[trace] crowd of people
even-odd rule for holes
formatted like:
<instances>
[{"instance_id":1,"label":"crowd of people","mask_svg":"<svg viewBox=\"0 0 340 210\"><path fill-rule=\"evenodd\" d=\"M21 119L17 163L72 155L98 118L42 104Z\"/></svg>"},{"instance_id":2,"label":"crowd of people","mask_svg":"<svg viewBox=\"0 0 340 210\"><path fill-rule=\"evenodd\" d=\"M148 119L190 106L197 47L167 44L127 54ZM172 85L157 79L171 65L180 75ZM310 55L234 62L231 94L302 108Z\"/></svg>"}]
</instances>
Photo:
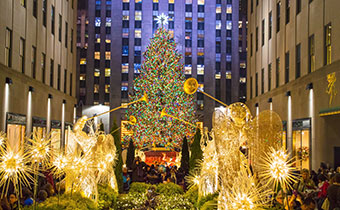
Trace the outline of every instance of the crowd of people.
<instances>
[{"instance_id":1,"label":"crowd of people","mask_svg":"<svg viewBox=\"0 0 340 210\"><path fill-rule=\"evenodd\" d=\"M302 169L300 173L300 178L293 186L293 190L290 192L285 192L281 190L276 197L276 201L280 204L284 204L285 209L294 210L312 210L316 209L321 210L340 210L340 167L335 171L327 167L326 164L322 163L320 168L316 174L315 170L310 172L308 169Z\"/></svg>"},{"instance_id":2,"label":"crowd of people","mask_svg":"<svg viewBox=\"0 0 340 210\"><path fill-rule=\"evenodd\" d=\"M22 187L20 195L20 197L18 197L14 187L12 184L9 185L7 194L2 194L0 210L19 210L19 204L21 207L30 206L34 204L34 196L32 191L30 189L31 189L35 189L32 182L30 188L26 187ZM44 201L48 198L55 195L56 193L56 188L52 175L47 172L43 174L46 176L41 176L39 177L39 181L37 187L36 203L40 203Z\"/></svg>"},{"instance_id":3,"label":"crowd of people","mask_svg":"<svg viewBox=\"0 0 340 210\"><path fill-rule=\"evenodd\" d=\"M169 166L157 163L151 165L147 165L146 163L142 161L140 157L137 156L134 161L133 164L129 169L125 167L123 169L123 176L124 190L126 193L129 189L131 182L144 182L150 184L168 183L171 182L177 184L182 186L184 190L186 186L184 177L186 176L186 172L181 168L178 169L177 166Z\"/></svg>"}]
</instances>

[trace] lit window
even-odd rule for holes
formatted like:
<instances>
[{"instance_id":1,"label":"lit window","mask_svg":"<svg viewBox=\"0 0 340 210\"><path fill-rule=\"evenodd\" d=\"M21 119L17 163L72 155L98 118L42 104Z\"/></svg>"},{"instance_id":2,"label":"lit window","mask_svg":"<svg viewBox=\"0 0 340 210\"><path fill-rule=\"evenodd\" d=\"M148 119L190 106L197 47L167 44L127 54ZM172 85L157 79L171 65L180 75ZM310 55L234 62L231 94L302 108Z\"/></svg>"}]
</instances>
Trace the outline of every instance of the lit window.
<instances>
[{"instance_id":1,"label":"lit window","mask_svg":"<svg viewBox=\"0 0 340 210\"><path fill-rule=\"evenodd\" d=\"M126 86L122 86L121 89L121 91L128 91L128 87Z\"/></svg>"},{"instance_id":2,"label":"lit window","mask_svg":"<svg viewBox=\"0 0 340 210\"><path fill-rule=\"evenodd\" d=\"M158 3L160 1L158 0L153 0L153 3Z\"/></svg>"},{"instance_id":3,"label":"lit window","mask_svg":"<svg viewBox=\"0 0 340 210\"><path fill-rule=\"evenodd\" d=\"M185 65L185 74L187 75L191 75L192 69L191 65Z\"/></svg>"},{"instance_id":4,"label":"lit window","mask_svg":"<svg viewBox=\"0 0 340 210\"><path fill-rule=\"evenodd\" d=\"M86 62L86 58L80 58L80 65L86 65L87 61Z\"/></svg>"},{"instance_id":5,"label":"lit window","mask_svg":"<svg viewBox=\"0 0 340 210\"><path fill-rule=\"evenodd\" d=\"M104 102L104 105L109 106L110 106L110 102Z\"/></svg>"},{"instance_id":6,"label":"lit window","mask_svg":"<svg viewBox=\"0 0 340 210\"><path fill-rule=\"evenodd\" d=\"M140 73L141 64L136 64L135 62L134 67L134 73Z\"/></svg>"},{"instance_id":7,"label":"lit window","mask_svg":"<svg viewBox=\"0 0 340 210\"><path fill-rule=\"evenodd\" d=\"M123 38L128 38L129 36L129 28L123 28L122 34Z\"/></svg>"},{"instance_id":8,"label":"lit window","mask_svg":"<svg viewBox=\"0 0 340 210\"><path fill-rule=\"evenodd\" d=\"M240 64L240 68L246 68L246 63L245 62L241 62Z\"/></svg>"},{"instance_id":9,"label":"lit window","mask_svg":"<svg viewBox=\"0 0 340 210\"><path fill-rule=\"evenodd\" d=\"M232 21L226 21L226 28L227 30L231 30L232 28Z\"/></svg>"},{"instance_id":10,"label":"lit window","mask_svg":"<svg viewBox=\"0 0 340 210\"><path fill-rule=\"evenodd\" d=\"M100 70L99 69L95 69L94 71L94 75L95 77L99 77L100 75Z\"/></svg>"},{"instance_id":11,"label":"lit window","mask_svg":"<svg viewBox=\"0 0 340 210\"><path fill-rule=\"evenodd\" d=\"M197 100L197 104L199 109L203 110L204 106L204 101L202 100Z\"/></svg>"},{"instance_id":12,"label":"lit window","mask_svg":"<svg viewBox=\"0 0 340 210\"><path fill-rule=\"evenodd\" d=\"M198 5L204 5L205 1L206 0L198 0Z\"/></svg>"},{"instance_id":13,"label":"lit window","mask_svg":"<svg viewBox=\"0 0 340 210\"><path fill-rule=\"evenodd\" d=\"M101 39L99 38L95 39L96 44L97 43L100 43Z\"/></svg>"},{"instance_id":14,"label":"lit window","mask_svg":"<svg viewBox=\"0 0 340 210\"><path fill-rule=\"evenodd\" d=\"M216 20L216 29L221 29L221 20Z\"/></svg>"},{"instance_id":15,"label":"lit window","mask_svg":"<svg viewBox=\"0 0 340 210\"><path fill-rule=\"evenodd\" d=\"M123 63L122 66L122 73L128 73L129 68L129 64L127 63Z\"/></svg>"},{"instance_id":16,"label":"lit window","mask_svg":"<svg viewBox=\"0 0 340 210\"><path fill-rule=\"evenodd\" d=\"M123 102L122 101L121 105L123 108L127 108L129 106L127 104L129 103Z\"/></svg>"},{"instance_id":17,"label":"lit window","mask_svg":"<svg viewBox=\"0 0 340 210\"><path fill-rule=\"evenodd\" d=\"M197 74L200 75L204 75L204 65L197 65Z\"/></svg>"},{"instance_id":18,"label":"lit window","mask_svg":"<svg viewBox=\"0 0 340 210\"><path fill-rule=\"evenodd\" d=\"M135 3L142 3L142 0L135 0Z\"/></svg>"},{"instance_id":19,"label":"lit window","mask_svg":"<svg viewBox=\"0 0 340 210\"><path fill-rule=\"evenodd\" d=\"M101 25L101 18L100 17L96 17L95 20L95 25L96 27L100 27Z\"/></svg>"},{"instance_id":20,"label":"lit window","mask_svg":"<svg viewBox=\"0 0 340 210\"><path fill-rule=\"evenodd\" d=\"M226 13L231 14L232 12L232 5L227 5Z\"/></svg>"},{"instance_id":21,"label":"lit window","mask_svg":"<svg viewBox=\"0 0 340 210\"><path fill-rule=\"evenodd\" d=\"M219 72L215 74L215 79L220 79L221 77L221 73Z\"/></svg>"},{"instance_id":22,"label":"lit window","mask_svg":"<svg viewBox=\"0 0 340 210\"><path fill-rule=\"evenodd\" d=\"M109 68L105 68L105 77L110 77L111 73L111 69Z\"/></svg>"},{"instance_id":23,"label":"lit window","mask_svg":"<svg viewBox=\"0 0 340 210\"><path fill-rule=\"evenodd\" d=\"M122 15L123 13L123 20L129 20L129 10L123 10Z\"/></svg>"},{"instance_id":24,"label":"lit window","mask_svg":"<svg viewBox=\"0 0 340 210\"><path fill-rule=\"evenodd\" d=\"M198 89L204 91L204 84L198 84Z\"/></svg>"},{"instance_id":25,"label":"lit window","mask_svg":"<svg viewBox=\"0 0 340 210\"><path fill-rule=\"evenodd\" d=\"M107 43L111 43L111 40L110 39L106 39L105 42Z\"/></svg>"},{"instance_id":26,"label":"lit window","mask_svg":"<svg viewBox=\"0 0 340 210\"><path fill-rule=\"evenodd\" d=\"M142 20L142 12L140 11L135 11L135 20Z\"/></svg>"},{"instance_id":27,"label":"lit window","mask_svg":"<svg viewBox=\"0 0 340 210\"><path fill-rule=\"evenodd\" d=\"M141 29L135 29L135 38L141 38Z\"/></svg>"},{"instance_id":28,"label":"lit window","mask_svg":"<svg viewBox=\"0 0 340 210\"><path fill-rule=\"evenodd\" d=\"M174 31L172 30L167 31L169 32L170 36L170 38L174 38Z\"/></svg>"},{"instance_id":29,"label":"lit window","mask_svg":"<svg viewBox=\"0 0 340 210\"><path fill-rule=\"evenodd\" d=\"M105 59L107 60L111 60L111 52L105 52Z\"/></svg>"},{"instance_id":30,"label":"lit window","mask_svg":"<svg viewBox=\"0 0 340 210\"><path fill-rule=\"evenodd\" d=\"M98 101L94 101L93 105L94 104L95 105L99 105L99 102Z\"/></svg>"},{"instance_id":31,"label":"lit window","mask_svg":"<svg viewBox=\"0 0 340 210\"><path fill-rule=\"evenodd\" d=\"M242 21L239 21L238 23L238 27L239 29L242 28Z\"/></svg>"},{"instance_id":32,"label":"lit window","mask_svg":"<svg viewBox=\"0 0 340 210\"><path fill-rule=\"evenodd\" d=\"M226 55L226 60L227 62L231 62L231 55Z\"/></svg>"},{"instance_id":33,"label":"lit window","mask_svg":"<svg viewBox=\"0 0 340 210\"><path fill-rule=\"evenodd\" d=\"M123 0L124 3L129 3L129 0Z\"/></svg>"},{"instance_id":34,"label":"lit window","mask_svg":"<svg viewBox=\"0 0 340 210\"><path fill-rule=\"evenodd\" d=\"M94 84L94 93L98 93L99 91L99 84Z\"/></svg>"},{"instance_id":35,"label":"lit window","mask_svg":"<svg viewBox=\"0 0 340 210\"><path fill-rule=\"evenodd\" d=\"M221 5L218 5L216 8L216 13L221 13Z\"/></svg>"},{"instance_id":36,"label":"lit window","mask_svg":"<svg viewBox=\"0 0 340 210\"><path fill-rule=\"evenodd\" d=\"M231 79L232 77L231 73L232 72L228 71L226 73L226 79Z\"/></svg>"},{"instance_id":37,"label":"lit window","mask_svg":"<svg viewBox=\"0 0 340 210\"><path fill-rule=\"evenodd\" d=\"M79 80L84 81L86 77L86 75L84 74L80 74Z\"/></svg>"},{"instance_id":38,"label":"lit window","mask_svg":"<svg viewBox=\"0 0 340 210\"><path fill-rule=\"evenodd\" d=\"M188 4L192 4L192 0L185 0L185 3Z\"/></svg>"},{"instance_id":39,"label":"lit window","mask_svg":"<svg viewBox=\"0 0 340 210\"><path fill-rule=\"evenodd\" d=\"M100 60L100 52L95 52L94 54L94 58L97 60Z\"/></svg>"},{"instance_id":40,"label":"lit window","mask_svg":"<svg viewBox=\"0 0 340 210\"><path fill-rule=\"evenodd\" d=\"M246 83L246 78L244 77L240 77L240 83Z\"/></svg>"},{"instance_id":41,"label":"lit window","mask_svg":"<svg viewBox=\"0 0 340 210\"><path fill-rule=\"evenodd\" d=\"M107 84L105 86L105 93L110 93L110 86L111 85Z\"/></svg>"},{"instance_id":42,"label":"lit window","mask_svg":"<svg viewBox=\"0 0 340 210\"><path fill-rule=\"evenodd\" d=\"M197 56L204 56L204 48L197 48Z\"/></svg>"},{"instance_id":43,"label":"lit window","mask_svg":"<svg viewBox=\"0 0 340 210\"><path fill-rule=\"evenodd\" d=\"M111 27L111 18L107 17L106 20L106 27Z\"/></svg>"},{"instance_id":44,"label":"lit window","mask_svg":"<svg viewBox=\"0 0 340 210\"><path fill-rule=\"evenodd\" d=\"M168 1L170 5L171 2L172 4L176 1L174 0L170 0Z\"/></svg>"}]
</instances>

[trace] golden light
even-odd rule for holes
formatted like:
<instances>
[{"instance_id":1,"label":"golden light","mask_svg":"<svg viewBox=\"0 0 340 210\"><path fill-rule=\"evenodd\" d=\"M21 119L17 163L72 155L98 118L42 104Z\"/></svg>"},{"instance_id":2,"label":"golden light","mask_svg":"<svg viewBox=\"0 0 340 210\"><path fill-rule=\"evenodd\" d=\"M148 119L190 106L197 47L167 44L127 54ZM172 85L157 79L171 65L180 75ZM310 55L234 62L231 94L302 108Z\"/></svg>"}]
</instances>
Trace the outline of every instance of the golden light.
<instances>
[{"instance_id":1,"label":"golden light","mask_svg":"<svg viewBox=\"0 0 340 210\"><path fill-rule=\"evenodd\" d=\"M286 151L286 150L282 148L278 150L275 150L275 149L271 147L269 151L265 154L265 158L263 159L263 163L261 163L261 169L262 169L259 173L259 177L264 180L268 185L273 184L275 189L280 185L285 189L289 189L293 186L291 185L296 182L297 177L295 173L294 174L295 167L293 167L293 163L292 159L289 159L289 155Z\"/></svg>"},{"instance_id":2,"label":"golden light","mask_svg":"<svg viewBox=\"0 0 340 210\"><path fill-rule=\"evenodd\" d=\"M236 197L235 201L232 204L233 209L246 210L254 209L254 205L255 206L251 198L249 198L246 194L242 193L243 194L237 194Z\"/></svg>"},{"instance_id":3,"label":"golden light","mask_svg":"<svg viewBox=\"0 0 340 210\"><path fill-rule=\"evenodd\" d=\"M29 154L33 161L33 163L39 163L43 164L41 166L45 168L49 166L48 165L50 162L50 158L52 154L52 149L50 145L51 145L51 139L48 137L41 137L41 134L37 133L39 132L34 132L32 135L33 138L32 139L28 139L28 143L27 145L28 149L27 149Z\"/></svg>"},{"instance_id":4,"label":"golden light","mask_svg":"<svg viewBox=\"0 0 340 210\"><path fill-rule=\"evenodd\" d=\"M30 187L30 181L34 181L31 175L33 173L32 168L28 165L29 161L28 154L23 152L22 150L18 151L13 151L8 145L7 148L1 151L0 162L0 187L2 187L2 196L7 194L8 188L11 182L13 183L15 188L20 192L21 186L25 186Z\"/></svg>"}]
</instances>

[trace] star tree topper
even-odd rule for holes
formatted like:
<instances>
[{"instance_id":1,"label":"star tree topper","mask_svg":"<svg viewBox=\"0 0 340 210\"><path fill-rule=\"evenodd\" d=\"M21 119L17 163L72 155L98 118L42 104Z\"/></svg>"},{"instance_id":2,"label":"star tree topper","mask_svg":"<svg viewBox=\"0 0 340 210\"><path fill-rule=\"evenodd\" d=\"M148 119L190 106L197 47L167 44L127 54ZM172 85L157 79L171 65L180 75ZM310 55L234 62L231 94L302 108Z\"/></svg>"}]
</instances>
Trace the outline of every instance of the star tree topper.
<instances>
[{"instance_id":1,"label":"star tree topper","mask_svg":"<svg viewBox=\"0 0 340 210\"><path fill-rule=\"evenodd\" d=\"M168 19L169 17L163 13L162 14L157 16L157 19L156 17L157 24L160 24L163 28L163 26L168 24Z\"/></svg>"}]
</instances>

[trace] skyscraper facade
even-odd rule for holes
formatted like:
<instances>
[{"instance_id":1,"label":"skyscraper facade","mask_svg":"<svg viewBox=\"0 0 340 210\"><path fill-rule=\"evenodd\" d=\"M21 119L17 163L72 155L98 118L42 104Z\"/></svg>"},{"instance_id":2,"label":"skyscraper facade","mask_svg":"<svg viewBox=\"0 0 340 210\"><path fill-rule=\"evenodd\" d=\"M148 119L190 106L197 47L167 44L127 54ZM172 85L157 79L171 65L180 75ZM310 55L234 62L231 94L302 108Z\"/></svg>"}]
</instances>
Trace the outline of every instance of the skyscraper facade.
<instances>
[{"instance_id":1,"label":"skyscraper facade","mask_svg":"<svg viewBox=\"0 0 340 210\"><path fill-rule=\"evenodd\" d=\"M187 78L192 77L197 78L200 88L209 94L228 104L245 99L245 91L239 89L245 88L245 69L246 35L246 19L239 17L240 0L96 0L87 0L88 4L86 17L87 22L79 22L78 28L86 29L85 38L80 37L78 41L87 39L86 53L79 55L79 102L85 109L90 106L103 105L112 108L127 104L129 92L133 91L133 78L138 77L143 59L143 53L147 48L151 38L159 26L155 18L163 13L169 17L168 22L165 26L177 44L178 51L183 55L184 73ZM212 113L215 106L220 106L219 104L206 97L201 93L197 93L197 110L198 120L204 123L204 126L211 126ZM124 109L111 114L111 119L116 118L117 122L124 119ZM240 68L240 54L244 64ZM245 31L240 33L239 27Z\"/></svg>"},{"instance_id":2,"label":"skyscraper facade","mask_svg":"<svg viewBox=\"0 0 340 210\"><path fill-rule=\"evenodd\" d=\"M51 132L51 135L58 135L62 141L55 146L64 146L64 137L67 125L71 125L74 120L74 107L77 102L75 97L76 71L76 23L77 1L71 0L57 0L53 1L47 0L3 0L0 4L0 94L1 109L0 114L1 119L0 123L1 131L6 132L10 146L17 148L24 144L25 136L29 136L34 131L44 135Z\"/></svg>"},{"instance_id":3,"label":"skyscraper facade","mask_svg":"<svg viewBox=\"0 0 340 210\"><path fill-rule=\"evenodd\" d=\"M248 19L249 23L248 34L248 44L247 93L247 103L252 112L258 114L265 110L273 110L281 117L283 126L282 135L283 144L297 160L297 168L303 168L318 169L322 161L335 168L340 166L340 145L339 141L340 135L338 127L340 121L339 114L340 98L336 95L340 91L337 79L340 67L340 43L337 39L340 34L339 14L340 2L336 1L311 0L307 1L299 0L269 0L265 1L252 0L248 2Z\"/></svg>"}]
</instances>

